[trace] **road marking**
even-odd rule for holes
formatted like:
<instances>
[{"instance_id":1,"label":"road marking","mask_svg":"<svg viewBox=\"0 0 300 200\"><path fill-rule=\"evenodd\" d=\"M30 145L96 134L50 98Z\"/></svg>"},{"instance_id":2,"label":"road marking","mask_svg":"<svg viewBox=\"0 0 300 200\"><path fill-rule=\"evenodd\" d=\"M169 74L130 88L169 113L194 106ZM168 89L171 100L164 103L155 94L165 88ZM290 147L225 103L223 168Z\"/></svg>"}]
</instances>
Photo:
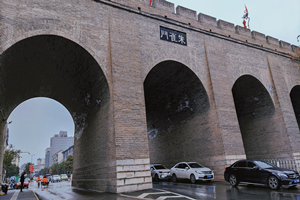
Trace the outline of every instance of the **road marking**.
<instances>
[{"instance_id":1,"label":"road marking","mask_svg":"<svg viewBox=\"0 0 300 200\"><path fill-rule=\"evenodd\" d=\"M10 200L17 200L17 198L19 194L20 190L16 190L14 194L13 195Z\"/></svg>"},{"instance_id":2,"label":"road marking","mask_svg":"<svg viewBox=\"0 0 300 200\"><path fill-rule=\"evenodd\" d=\"M160 189L157 190L168 192L172 194L179 196L177 197L181 197L191 200L197 200L190 197L185 196L177 193L167 191ZM174 199L174 196L173 197Z\"/></svg>"},{"instance_id":3,"label":"road marking","mask_svg":"<svg viewBox=\"0 0 300 200\"><path fill-rule=\"evenodd\" d=\"M144 193L138 196L132 196L128 195L120 194L121 196L128 197L136 199L146 199L150 200L151 199L146 197L149 195L155 195L166 194L170 194L174 196L161 196L155 199L158 200L164 200L170 198L182 198L192 200L197 200L190 197L185 196L180 194L168 191L159 189L155 189L160 191L162 192L160 192Z\"/></svg>"},{"instance_id":4,"label":"road marking","mask_svg":"<svg viewBox=\"0 0 300 200\"><path fill-rule=\"evenodd\" d=\"M163 194L167 194L170 192L156 192L154 193L144 193L137 197L138 198L142 198L142 199L149 195L156 195Z\"/></svg>"}]
</instances>

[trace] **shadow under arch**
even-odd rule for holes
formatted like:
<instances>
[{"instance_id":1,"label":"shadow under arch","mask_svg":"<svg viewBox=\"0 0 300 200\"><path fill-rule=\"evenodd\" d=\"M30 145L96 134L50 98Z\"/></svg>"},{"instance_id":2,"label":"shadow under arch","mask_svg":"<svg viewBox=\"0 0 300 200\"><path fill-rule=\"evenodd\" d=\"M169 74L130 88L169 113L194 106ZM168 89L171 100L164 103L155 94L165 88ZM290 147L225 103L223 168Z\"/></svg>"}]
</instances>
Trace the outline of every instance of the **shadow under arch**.
<instances>
[{"instance_id":1,"label":"shadow under arch","mask_svg":"<svg viewBox=\"0 0 300 200\"><path fill-rule=\"evenodd\" d=\"M1 55L0 62L0 106L6 118L17 105L26 100L35 97L49 97L63 104L71 114L74 120L75 126L74 163L73 186L99 190L105 190L114 192L115 188L110 188L112 184L109 176L111 175L108 163L114 161L114 148L112 135L112 119L110 114L110 95L108 82L101 68L95 59L83 48L74 42L60 36L50 35L37 35L20 41L11 46ZM83 170L92 170L97 166L98 171L95 169L96 176L89 178L87 173L83 173ZM93 182L97 179L108 180L96 186Z\"/></svg>"},{"instance_id":2,"label":"shadow under arch","mask_svg":"<svg viewBox=\"0 0 300 200\"><path fill-rule=\"evenodd\" d=\"M300 85L297 85L293 87L290 93L290 98L292 103L295 116L297 121L298 127L300 130Z\"/></svg>"},{"instance_id":3,"label":"shadow under arch","mask_svg":"<svg viewBox=\"0 0 300 200\"><path fill-rule=\"evenodd\" d=\"M208 148L211 135L209 118L210 102L206 91L202 83L192 70L181 63L174 61L163 61L155 66L148 74L144 82L144 87L146 111L148 138L151 163L160 163L164 164L168 167L172 167L177 162L187 160L191 160L201 162L201 158L206 158L210 156L212 152Z\"/></svg>"},{"instance_id":4,"label":"shadow under arch","mask_svg":"<svg viewBox=\"0 0 300 200\"><path fill-rule=\"evenodd\" d=\"M232 88L232 92L233 96L241 133L247 158L251 159L252 158L256 159L261 158L275 158L285 151L287 151L288 146L284 144L287 138L283 138L285 134L281 133L280 121L277 121L280 119L276 113L275 106L269 93L260 81L251 75L244 75L237 79ZM283 149L278 148L281 144Z\"/></svg>"}]
</instances>

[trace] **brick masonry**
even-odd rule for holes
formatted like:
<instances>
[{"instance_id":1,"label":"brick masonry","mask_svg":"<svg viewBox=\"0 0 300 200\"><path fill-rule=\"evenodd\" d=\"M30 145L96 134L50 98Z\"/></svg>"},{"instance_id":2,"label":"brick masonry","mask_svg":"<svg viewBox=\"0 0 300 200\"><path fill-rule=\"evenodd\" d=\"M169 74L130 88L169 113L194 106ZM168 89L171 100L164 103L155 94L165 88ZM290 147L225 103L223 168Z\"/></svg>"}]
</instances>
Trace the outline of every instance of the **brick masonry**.
<instances>
[{"instance_id":1,"label":"brick masonry","mask_svg":"<svg viewBox=\"0 0 300 200\"><path fill-rule=\"evenodd\" d=\"M236 160L248 157L269 158L299 158L300 150L300 141L299 128L290 98L290 92L295 86L300 85L299 59L292 57L299 51L298 47L272 37L233 24L180 6L175 9L174 4L164 0L154 0L152 7L147 0L102 0L92 1L66 0L62 1L48 0L3 0L0 6L0 92L1 96L0 104L6 119L17 105L32 97L43 96L55 99L64 105L72 115L75 123L74 173L73 186L118 193L152 188L149 164L153 162L159 162L171 167L179 161L190 160L199 162L213 169L218 179L222 178L223 168ZM186 33L188 44L184 46L160 40L159 26ZM169 79L163 79L174 73L174 66L179 70ZM149 133L157 134L153 138L149 138ZM0 140L3 145L3 133Z\"/></svg>"}]
</instances>

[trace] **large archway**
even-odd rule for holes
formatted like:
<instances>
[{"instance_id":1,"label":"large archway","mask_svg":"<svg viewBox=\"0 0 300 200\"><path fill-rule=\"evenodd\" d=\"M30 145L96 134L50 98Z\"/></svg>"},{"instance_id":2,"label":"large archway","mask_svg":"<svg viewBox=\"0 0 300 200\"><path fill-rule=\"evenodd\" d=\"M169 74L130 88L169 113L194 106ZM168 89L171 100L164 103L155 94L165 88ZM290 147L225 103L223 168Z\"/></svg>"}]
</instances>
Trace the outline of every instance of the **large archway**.
<instances>
[{"instance_id":1,"label":"large archway","mask_svg":"<svg viewBox=\"0 0 300 200\"><path fill-rule=\"evenodd\" d=\"M273 158L282 156L285 152L289 152L289 146L287 145L287 138L282 131L279 114L276 112L274 104L271 97L266 89L260 81L250 75L243 75L235 83L232 89L232 91L242 137L247 158ZM283 147L278 150L277 146Z\"/></svg>"},{"instance_id":2,"label":"large archway","mask_svg":"<svg viewBox=\"0 0 300 200\"><path fill-rule=\"evenodd\" d=\"M110 188L112 180L110 170L108 163L114 160L114 146L112 142L113 138L110 135L112 131L110 128L111 120L109 113L110 106L110 97L108 84L105 76L99 65L96 61L87 51L77 44L65 38L52 35L39 35L22 40L12 46L3 53L0 60L0 96L0 106L6 118L18 104L26 100L35 97L49 97L63 104L73 117L75 125L75 141L73 185L79 187L92 189L114 191L114 188ZM95 185L95 180L106 180ZM91 177L90 174L98 174Z\"/></svg>"},{"instance_id":3,"label":"large archway","mask_svg":"<svg viewBox=\"0 0 300 200\"><path fill-rule=\"evenodd\" d=\"M150 160L153 163L161 163L171 168L176 162L192 160L202 163L211 156L219 154L216 152L223 152L220 147L212 148L217 140L214 140L215 135L211 133L211 124L209 115L210 105L209 99L206 91L203 85L197 76L187 67L179 62L171 61L164 61L155 66L148 74L144 82L148 136L149 140Z\"/></svg>"},{"instance_id":4,"label":"large archway","mask_svg":"<svg viewBox=\"0 0 300 200\"><path fill-rule=\"evenodd\" d=\"M295 115L297 122L299 130L300 128L300 102L299 104L300 100L300 86L298 85L294 87L293 88L290 93L290 97L293 107Z\"/></svg>"},{"instance_id":5,"label":"large archway","mask_svg":"<svg viewBox=\"0 0 300 200\"><path fill-rule=\"evenodd\" d=\"M65 147L63 148L68 148L74 144L74 122L72 116L64 106L58 102L52 99L43 97L38 98L34 98L24 101L15 108L10 115L7 121L12 122L7 125L9 129L9 144L13 144L14 148L28 153L21 154L19 162L20 170L22 170L22 165L31 162L37 164L36 160L39 159L44 160L44 167L41 161L38 166L34 169L36 173L43 168L48 168L51 166L52 156L45 156L45 149L51 147L50 138L62 131L66 132L68 143L60 144L58 148ZM54 148L52 154L57 153Z\"/></svg>"}]
</instances>

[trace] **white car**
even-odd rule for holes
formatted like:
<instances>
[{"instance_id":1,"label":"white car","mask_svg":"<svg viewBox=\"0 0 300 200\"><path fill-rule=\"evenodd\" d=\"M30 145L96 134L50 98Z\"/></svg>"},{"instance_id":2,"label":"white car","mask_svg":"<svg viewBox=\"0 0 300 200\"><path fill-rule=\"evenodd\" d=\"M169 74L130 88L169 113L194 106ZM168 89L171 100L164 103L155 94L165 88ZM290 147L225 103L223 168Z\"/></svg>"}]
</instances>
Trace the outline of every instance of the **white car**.
<instances>
[{"instance_id":1,"label":"white car","mask_svg":"<svg viewBox=\"0 0 300 200\"><path fill-rule=\"evenodd\" d=\"M153 180L157 182L158 181L162 179L163 179L167 180L171 178L170 171L170 169L168 169L164 166L160 164L152 164L151 166L150 164L151 175Z\"/></svg>"},{"instance_id":2,"label":"white car","mask_svg":"<svg viewBox=\"0 0 300 200\"><path fill-rule=\"evenodd\" d=\"M191 182L194 183L199 180L208 182L214 179L214 174L212 170L208 168L203 166L196 162L179 162L181 163L177 163L173 168L172 166L170 173L173 181L175 182L179 179L190 179Z\"/></svg>"},{"instance_id":3,"label":"white car","mask_svg":"<svg viewBox=\"0 0 300 200\"><path fill-rule=\"evenodd\" d=\"M58 175L53 175L52 178L52 182L61 182L61 177Z\"/></svg>"}]
</instances>

